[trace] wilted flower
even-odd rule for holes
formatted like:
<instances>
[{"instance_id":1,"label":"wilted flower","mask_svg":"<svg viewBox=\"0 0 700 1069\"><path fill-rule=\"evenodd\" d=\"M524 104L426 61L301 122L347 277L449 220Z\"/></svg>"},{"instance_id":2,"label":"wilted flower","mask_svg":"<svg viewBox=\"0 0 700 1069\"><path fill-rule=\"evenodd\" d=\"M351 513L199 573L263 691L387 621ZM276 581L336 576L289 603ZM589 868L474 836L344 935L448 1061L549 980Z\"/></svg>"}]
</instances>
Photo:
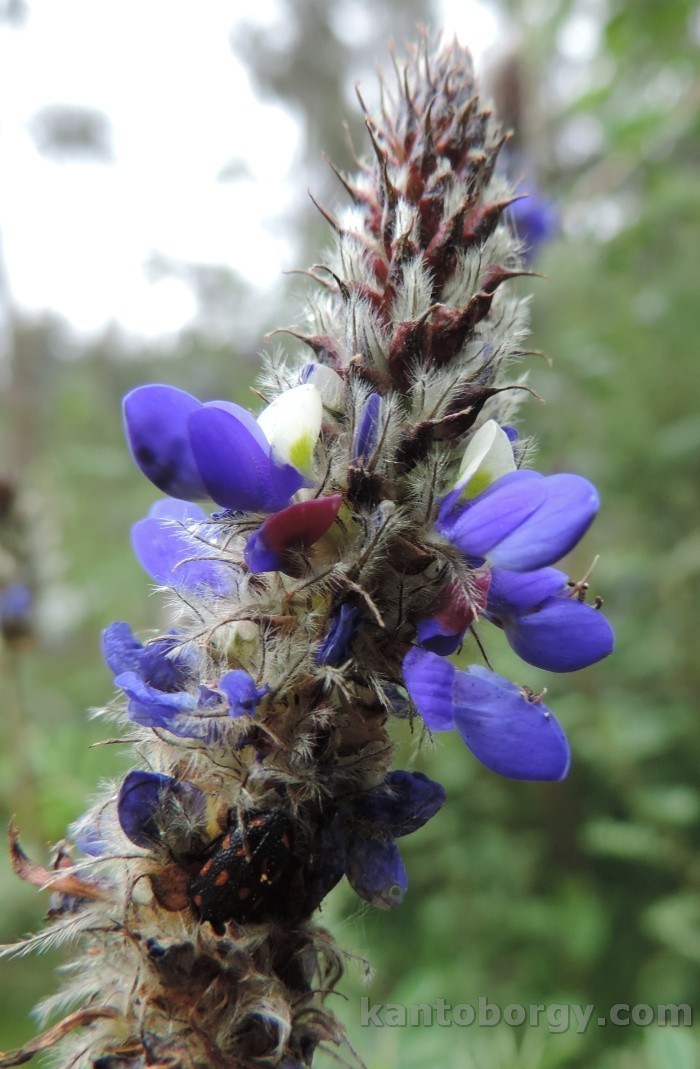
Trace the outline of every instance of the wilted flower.
<instances>
[{"instance_id":1,"label":"wilted flower","mask_svg":"<svg viewBox=\"0 0 700 1069\"><path fill-rule=\"evenodd\" d=\"M408 885L408 878L395 839L416 831L438 812L445 800L445 792L441 785L423 774L397 770L387 774L381 785L342 802L332 813L321 830L317 844L306 874L310 897L307 901L314 909L345 873L353 889L364 899L383 908L392 908L401 903Z\"/></svg>"},{"instance_id":2,"label":"wilted flower","mask_svg":"<svg viewBox=\"0 0 700 1069\"><path fill-rule=\"evenodd\" d=\"M138 675L144 683L160 691L173 692L183 688L196 672L196 656L191 646L182 643L182 637L174 631L145 645L135 637L129 624L122 622L114 622L105 629L102 640L104 660L116 677L129 672Z\"/></svg>"},{"instance_id":3,"label":"wilted flower","mask_svg":"<svg viewBox=\"0 0 700 1069\"><path fill-rule=\"evenodd\" d=\"M163 829L172 817L167 811L175 807L189 812L190 817L202 818L205 810L204 795L193 784L163 774L136 770L128 773L120 789L117 801L118 820L125 835L135 845L148 849L160 843L164 836Z\"/></svg>"}]
</instances>

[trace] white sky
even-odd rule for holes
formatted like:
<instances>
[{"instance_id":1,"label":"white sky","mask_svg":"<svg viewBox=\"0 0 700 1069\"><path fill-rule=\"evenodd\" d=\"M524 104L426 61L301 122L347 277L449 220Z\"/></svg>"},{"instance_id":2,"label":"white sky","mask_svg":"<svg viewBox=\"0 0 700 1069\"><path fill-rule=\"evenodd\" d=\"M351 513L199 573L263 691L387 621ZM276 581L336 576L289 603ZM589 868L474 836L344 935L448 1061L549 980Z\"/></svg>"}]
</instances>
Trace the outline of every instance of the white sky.
<instances>
[{"instance_id":1,"label":"white sky","mask_svg":"<svg viewBox=\"0 0 700 1069\"><path fill-rule=\"evenodd\" d=\"M11 293L16 304L29 313L49 308L62 314L80 331L94 332L114 321L130 333L158 338L183 328L196 312L196 300L184 281L170 277L152 281L144 267L154 253L180 261L233 266L255 287L275 287L291 251L278 220L298 192L287 183L299 134L294 120L283 108L259 102L252 93L245 69L231 51L229 39L241 6L234 0L29 0L29 17L17 28L0 24L0 231ZM61 162L40 155L27 128L35 113L50 104L80 105L104 111L111 124L114 163ZM493 41L499 26L483 0L439 0L440 25L469 45L477 58ZM267 24L279 18L278 0L256 0L249 17ZM232 157L245 158L251 178L222 182L220 174Z\"/></svg>"}]
</instances>

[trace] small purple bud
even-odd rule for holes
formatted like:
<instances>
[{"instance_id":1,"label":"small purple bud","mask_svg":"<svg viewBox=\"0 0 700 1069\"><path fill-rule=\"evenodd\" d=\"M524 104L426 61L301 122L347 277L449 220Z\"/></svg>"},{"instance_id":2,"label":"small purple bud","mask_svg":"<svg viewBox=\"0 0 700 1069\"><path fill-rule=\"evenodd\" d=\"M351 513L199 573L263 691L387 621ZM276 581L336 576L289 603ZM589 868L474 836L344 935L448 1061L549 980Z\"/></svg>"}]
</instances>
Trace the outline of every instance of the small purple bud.
<instances>
[{"instance_id":1,"label":"small purple bud","mask_svg":"<svg viewBox=\"0 0 700 1069\"><path fill-rule=\"evenodd\" d=\"M256 687L254 679L246 671L239 669L228 671L219 681L217 689L225 695L229 706L228 715L233 718L238 718L244 716L254 716L256 707L270 688L266 686L259 690Z\"/></svg>"},{"instance_id":2,"label":"small purple bud","mask_svg":"<svg viewBox=\"0 0 700 1069\"><path fill-rule=\"evenodd\" d=\"M356 431L353 447L353 462L357 465L366 464L371 458L377 444L381 415L383 407L383 399L379 394L371 393L366 399Z\"/></svg>"},{"instance_id":3,"label":"small purple bud","mask_svg":"<svg viewBox=\"0 0 700 1069\"><path fill-rule=\"evenodd\" d=\"M348 659L352 642L362 613L359 608L346 603L342 604L332 621L328 631L319 645L316 654L316 663L338 666Z\"/></svg>"}]
</instances>

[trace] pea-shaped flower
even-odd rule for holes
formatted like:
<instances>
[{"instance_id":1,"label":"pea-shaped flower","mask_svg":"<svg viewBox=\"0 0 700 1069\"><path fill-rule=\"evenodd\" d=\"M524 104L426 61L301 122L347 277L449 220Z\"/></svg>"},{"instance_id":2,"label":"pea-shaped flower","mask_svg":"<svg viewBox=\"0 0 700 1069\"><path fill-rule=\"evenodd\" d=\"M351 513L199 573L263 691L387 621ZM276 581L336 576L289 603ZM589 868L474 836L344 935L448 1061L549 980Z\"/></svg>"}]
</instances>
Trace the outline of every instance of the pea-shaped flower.
<instances>
[{"instance_id":1,"label":"pea-shaped flower","mask_svg":"<svg viewBox=\"0 0 700 1069\"><path fill-rule=\"evenodd\" d=\"M320 431L322 412L321 396L315 385L306 383L284 392L262 412L258 420L242 406L224 400L202 403L186 392L170 386L155 384L136 388L125 397L123 408L126 434L134 459L145 475L166 494L189 500L210 497L219 505L235 510L274 512L288 505L292 496L308 479L311 473L314 447Z\"/></svg>"},{"instance_id":2,"label":"pea-shaped flower","mask_svg":"<svg viewBox=\"0 0 700 1069\"><path fill-rule=\"evenodd\" d=\"M568 743L562 729L550 711L543 703L504 678L480 666L470 666L467 671L459 671L450 662L429 651L414 647L403 661L404 682L418 711L431 731L456 730L472 753L490 770L511 778L527 780L561 780L566 776L570 759Z\"/></svg>"}]
</instances>

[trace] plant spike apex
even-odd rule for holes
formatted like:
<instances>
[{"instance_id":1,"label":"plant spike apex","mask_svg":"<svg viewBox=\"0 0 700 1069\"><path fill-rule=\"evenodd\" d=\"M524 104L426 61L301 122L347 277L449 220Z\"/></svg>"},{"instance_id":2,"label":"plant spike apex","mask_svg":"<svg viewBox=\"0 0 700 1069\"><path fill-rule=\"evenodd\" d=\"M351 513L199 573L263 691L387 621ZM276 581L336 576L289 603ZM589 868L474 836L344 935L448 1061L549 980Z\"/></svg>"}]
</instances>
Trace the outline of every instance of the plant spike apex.
<instances>
[{"instance_id":1,"label":"plant spike apex","mask_svg":"<svg viewBox=\"0 0 700 1069\"><path fill-rule=\"evenodd\" d=\"M344 1031L325 1002L342 974L342 953L313 915L343 875L363 900L398 909L409 881L396 841L434 817L445 800L442 787L421 773L393 769L392 720L419 715L431 731L457 730L473 757L497 775L559 781L569 769L569 749L563 730L539 697L481 665L485 629L499 627L526 662L566 672L598 660L612 651L612 630L554 564L585 533L599 505L594 487L577 475L545 476L523 469L524 448L510 422L527 385L510 376L527 332L526 302L507 283L526 273L522 247L506 213L517 197L497 164L504 137L479 99L469 54L454 41L431 56L425 34L402 65L393 55L397 89L382 88L381 114L372 118L358 91L374 158L347 181L332 164L352 204L333 215L315 203L331 227L331 261L304 272L317 284L302 324L277 330L300 344L298 354L268 359L261 418L229 401L203 402L168 385L138 387L125 400L125 425L132 453L143 473L166 495L133 530L138 557L176 606L172 630L145 645L121 622L105 630L105 657L113 670L136 767L95 803L71 829L78 856L63 850L51 870L32 864L11 838L18 876L55 887L49 928L36 945L77 940L80 955L62 1001L82 1007L23 1049L0 1058L0 1067L19 1064L55 1042L56 1064L77 1069L240 1069L310 1067L317 1047L342 1044ZM466 640L474 664L460 672L446 658Z\"/></svg>"}]
</instances>

